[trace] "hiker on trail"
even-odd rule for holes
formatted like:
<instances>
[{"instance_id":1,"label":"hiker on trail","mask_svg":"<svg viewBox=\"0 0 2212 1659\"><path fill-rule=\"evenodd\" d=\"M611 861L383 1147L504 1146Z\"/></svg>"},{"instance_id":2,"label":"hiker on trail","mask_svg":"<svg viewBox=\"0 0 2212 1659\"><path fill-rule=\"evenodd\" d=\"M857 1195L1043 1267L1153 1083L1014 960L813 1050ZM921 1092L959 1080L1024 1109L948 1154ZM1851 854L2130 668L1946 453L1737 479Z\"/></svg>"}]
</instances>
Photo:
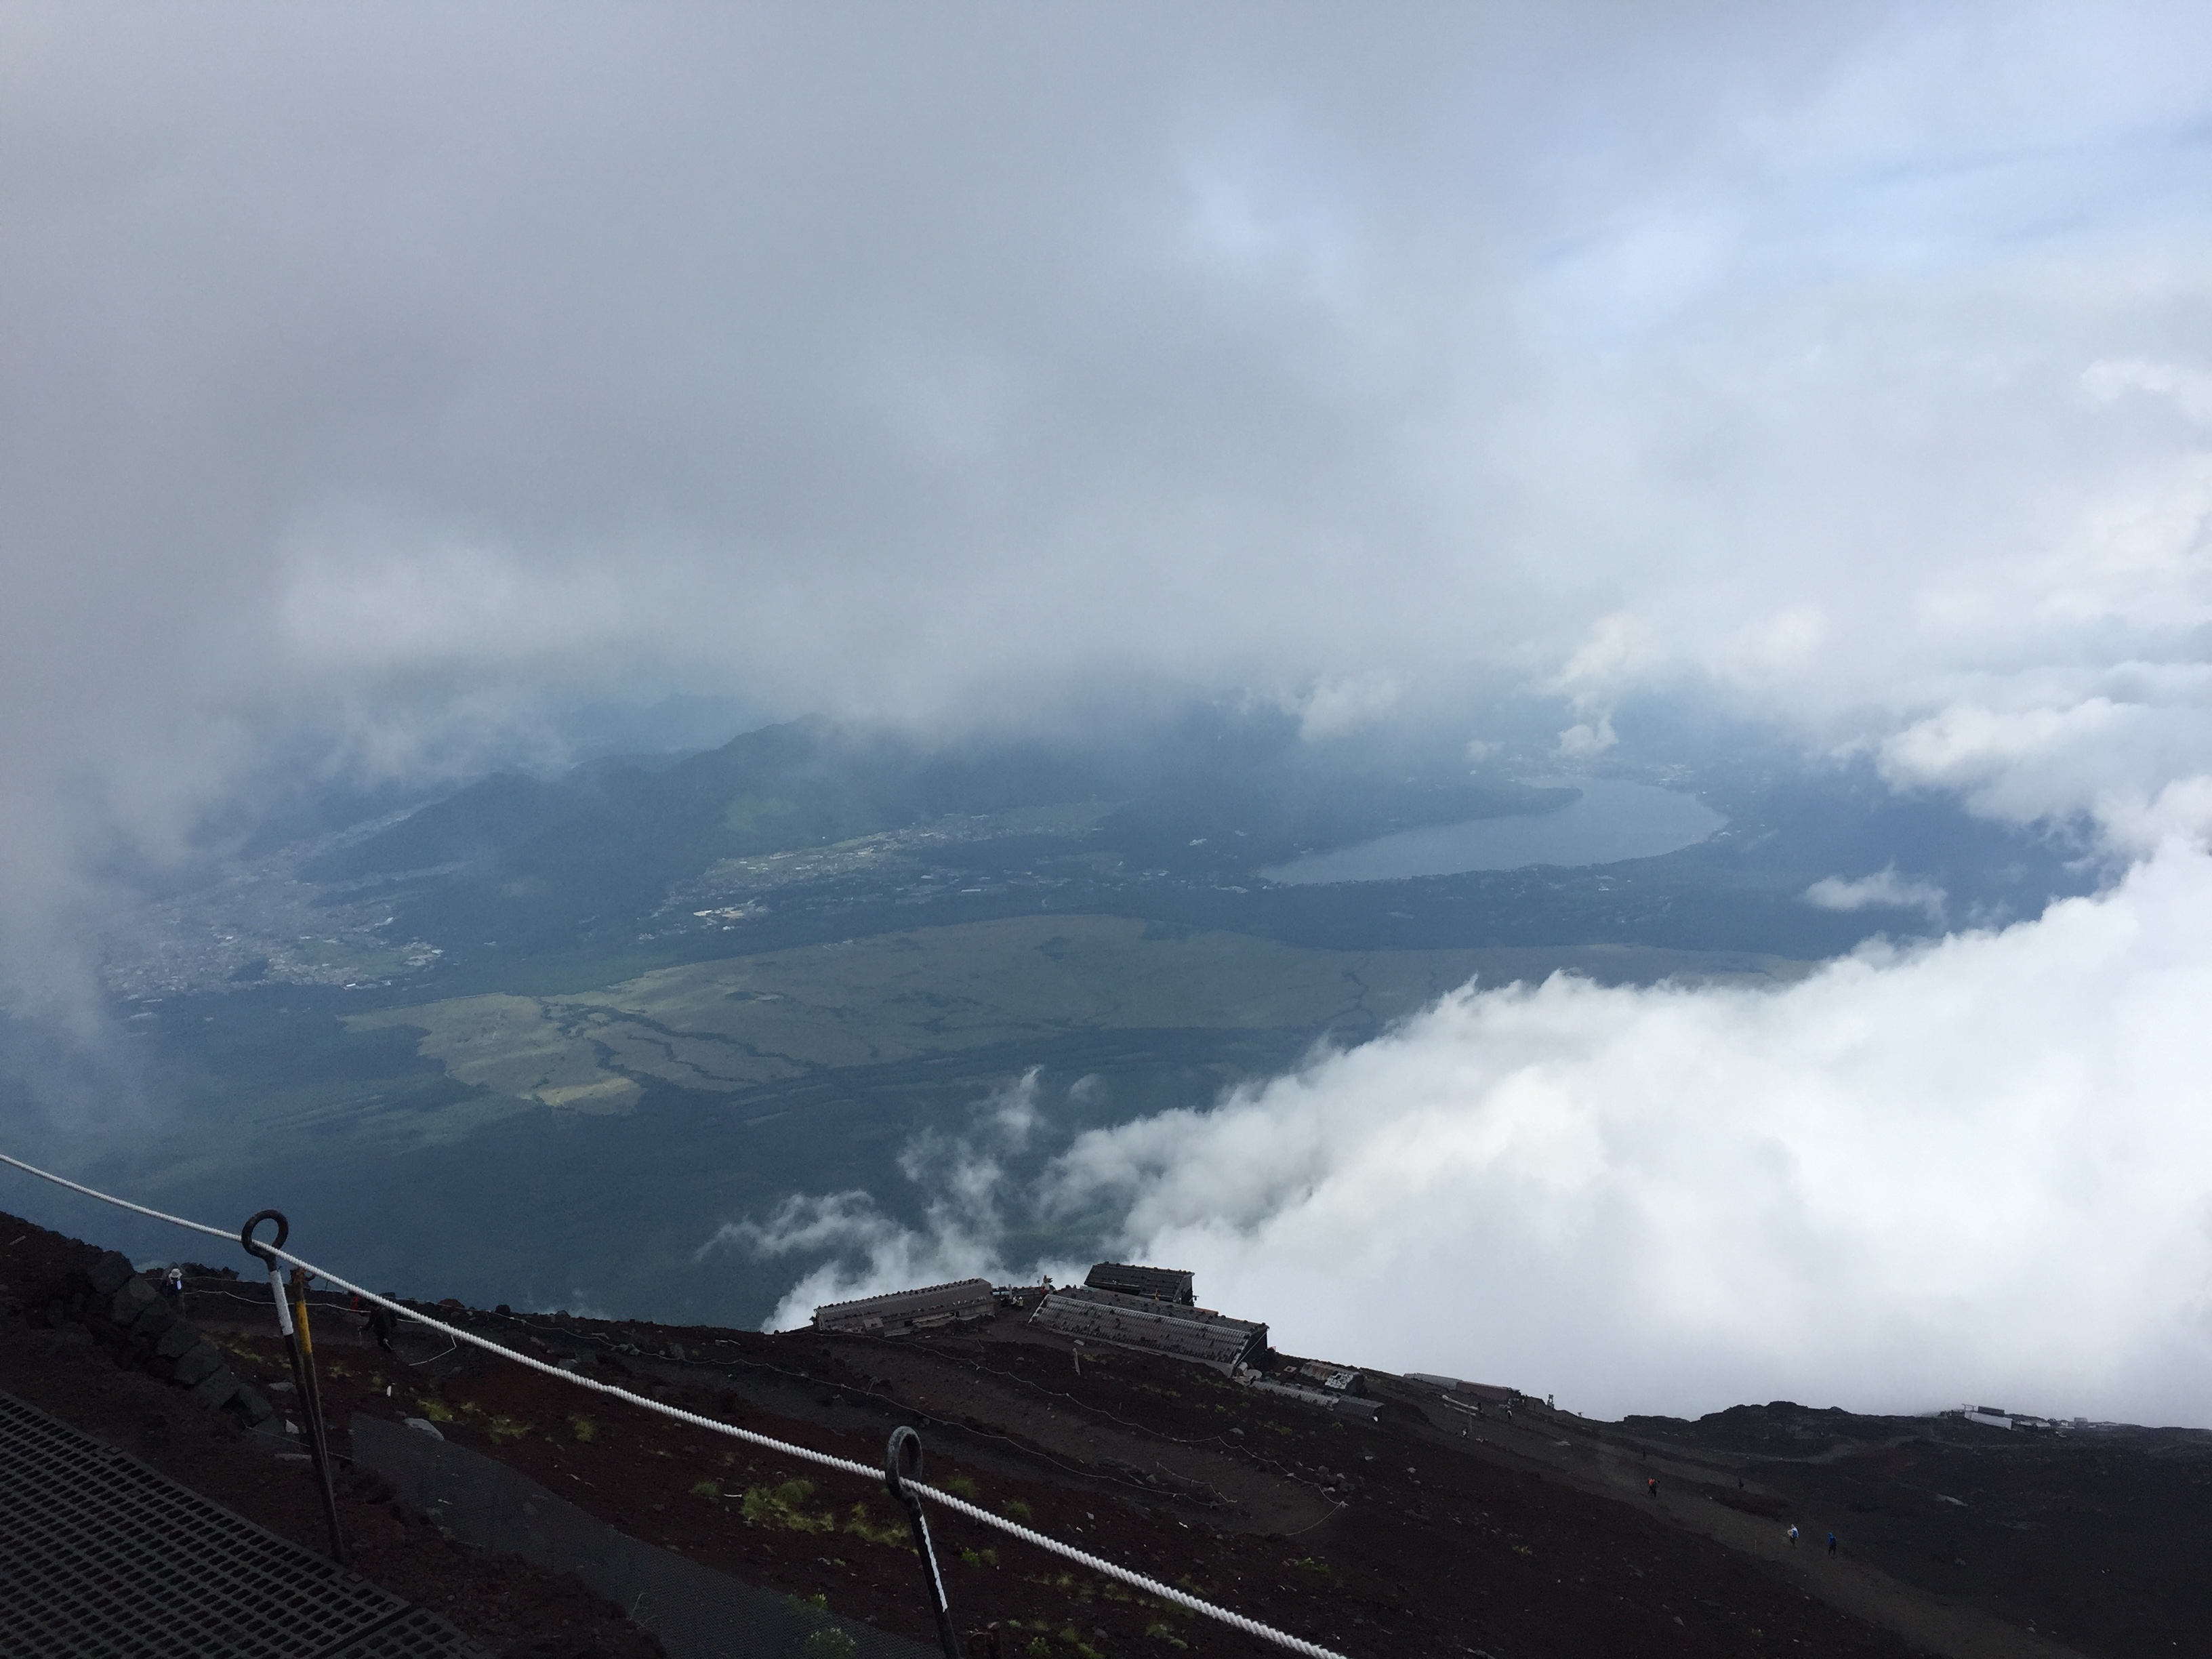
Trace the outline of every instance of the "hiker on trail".
<instances>
[{"instance_id":1,"label":"hiker on trail","mask_svg":"<svg viewBox=\"0 0 2212 1659\"><path fill-rule=\"evenodd\" d=\"M1794 1524L1788 1528L1786 1535L1790 1544L1793 1548L1796 1546L1800 1534L1799 1528Z\"/></svg>"},{"instance_id":2,"label":"hiker on trail","mask_svg":"<svg viewBox=\"0 0 2212 1659\"><path fill-rule=\"evenodd\" d=\"M183 1276L179 1267L173 1266L161 1281L161 1292L174 1306L180 1309L184 1292Z\"/></svg>"},{"instance_id":3,"label":"hiker on trail","mask_svg":"<svg viewBox=\"0 0 2212 1659\"><path fill-rule=\"evenodd\" d=\"M1832 1531L1827 1534L1826 1544L1826 1553L1832 1555L1838 1553L1838 1540L1835 1534Z\"/></svg>"},{"instance_id":4,"label":"hiker on trail","mask_svg":"<svg viewBox=\"0 0 2212 1659\"><path fill-rule=\"evenodd\" d=\"M380 1347L386 1352L396 1353L392 1340L394 1322L390 1311L380 1304L372 1304L368 1314L368 1327Z\"/></svg>"},{"instance_id":5,"label":"hiker on trail","mask_svg":"<svg viewBox=\"0 0 2212 1659\"><path fill-rule=\"evenodd\" d=\"M1647 1489L1650 1497L1656 1499L1658 1489L1656 1477L1647 1478Z\"/></svg>"}]
</instances>

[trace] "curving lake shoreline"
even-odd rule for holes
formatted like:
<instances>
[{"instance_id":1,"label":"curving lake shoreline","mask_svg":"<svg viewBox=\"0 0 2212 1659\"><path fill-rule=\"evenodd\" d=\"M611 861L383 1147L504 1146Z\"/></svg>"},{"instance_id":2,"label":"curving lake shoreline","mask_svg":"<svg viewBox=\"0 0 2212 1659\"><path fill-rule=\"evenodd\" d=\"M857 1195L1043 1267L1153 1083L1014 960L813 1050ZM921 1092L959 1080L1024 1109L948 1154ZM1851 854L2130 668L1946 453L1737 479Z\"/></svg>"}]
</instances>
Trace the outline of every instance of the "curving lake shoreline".
<instances>
[{"instance_id":1,"label":"curving lake shoreline","mask_svg":"<svg viewBox=\"0 0 2212 1659\"><path fill-rule=\"evenodd\" d=\"M1484 818L1398 832L1352 846L1309 855L1255 872L1267 881L1292 885L1388 880L1541 866L1583 866L1656 856L1703 842L1725 826L1727 819L1691 794L1618 779L1528 780L1544 786L1568 785L1580 791L1576 800L1552 812Z\"/></svg>"}]
</instances>

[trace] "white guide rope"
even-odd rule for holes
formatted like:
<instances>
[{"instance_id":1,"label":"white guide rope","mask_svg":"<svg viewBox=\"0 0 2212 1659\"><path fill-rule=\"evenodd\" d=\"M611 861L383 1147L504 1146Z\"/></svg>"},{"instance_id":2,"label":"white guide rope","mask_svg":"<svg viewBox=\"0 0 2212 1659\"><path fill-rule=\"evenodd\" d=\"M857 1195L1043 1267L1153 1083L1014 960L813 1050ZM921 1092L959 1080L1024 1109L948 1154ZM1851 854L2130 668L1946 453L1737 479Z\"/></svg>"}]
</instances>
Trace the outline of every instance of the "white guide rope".
<instances>
[{"instance_id":1,"label":"white guide rope","mask_svg":"<svg viewBox=\"0 0 2212 1659\"><path fill-rule=\"evenodd\" d=\"M108 1204L147 1217L230 1242L238 1242L237 1231L228 1231L156 1211L76 1183L1 1152L0 1162L68 1189Z\"/></svg>"},{"instance_id":2,"label":"white guide rope","mask_svg":"<svg viewBox=\"0 0 2212 1659\"><path fill-rule=\"evenodd\" d=\"M661 1402L529 1357L372 1292L288 1251L263 1243L261 1249L369 1303L516 1364L680 1422L877 1484L884 1480L884 1471L827 1453L784 1442ZM1159 1599L1312 1659L1343 1659L1343 1656L1060 1541L917 1480L905 1480L903 1487L932 1502ZM239 1233L161 1212L75 1182L1 1152L0 1162L76 1193L135 1213L235 1243Z\"/></svg>"}]
</instances>

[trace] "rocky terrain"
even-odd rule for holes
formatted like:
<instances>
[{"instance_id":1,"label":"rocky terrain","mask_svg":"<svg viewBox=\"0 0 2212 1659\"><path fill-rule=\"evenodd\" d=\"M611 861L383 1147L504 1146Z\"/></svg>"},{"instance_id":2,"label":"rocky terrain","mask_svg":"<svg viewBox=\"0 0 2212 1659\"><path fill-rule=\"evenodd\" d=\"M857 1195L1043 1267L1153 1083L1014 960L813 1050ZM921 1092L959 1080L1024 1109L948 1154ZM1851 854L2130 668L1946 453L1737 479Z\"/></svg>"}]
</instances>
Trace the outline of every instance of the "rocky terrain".
<instances>
[{"instance_id":1,"label":"rocky terrain","mask_svg":"<svg viewBox=\"0 0 2212 1659\"><path fill-rule=\"evenodd\" d=\"M1008 1309L984 1324L897 1340L678 1328L447 1305L424 1310L526 1352L761 1432L876 1464L892 1426L920 1429L934 1480L1057 1536L1360 1659L1387 1655L2150 1655L2191 1651L2203 1620L2194 1565L2208 1541L2212 1436L2118 1429L2033 1437L1944 1419L1870 1419L1784 1404L1740 1407L1699 1420L1585 1421L1524 1399L1472 1412L1427 1385L1370 1374L1381 1411L1367 1424L1240 1388L1212 1371L1125 1352L1073 1349ZM700 1563L920 1641L932 1640L915 1558L882 1487L827 1475L404 1327L386 1354L335 1297L319 1297L314 1326L326 1412L341 1455L356 1413L429 1421L447 1438L510 1464L601 1520ZM0 1218L0 1387L86 1428L278 1532L320 1548L324 1523L307 1467L283 1428L298 1413L262 1287L196 1268L180 1315L164 1326L142 1279L101 1292L118 1259L30 1224ZM510 1654L647 1655L658 1644L570 1579L475 1554L359 1474L340 1500L361 1570ZM957 1625L1033 1659L1274 1650L946 1515L934 1521Z\"/></svg>"}]
</instances>

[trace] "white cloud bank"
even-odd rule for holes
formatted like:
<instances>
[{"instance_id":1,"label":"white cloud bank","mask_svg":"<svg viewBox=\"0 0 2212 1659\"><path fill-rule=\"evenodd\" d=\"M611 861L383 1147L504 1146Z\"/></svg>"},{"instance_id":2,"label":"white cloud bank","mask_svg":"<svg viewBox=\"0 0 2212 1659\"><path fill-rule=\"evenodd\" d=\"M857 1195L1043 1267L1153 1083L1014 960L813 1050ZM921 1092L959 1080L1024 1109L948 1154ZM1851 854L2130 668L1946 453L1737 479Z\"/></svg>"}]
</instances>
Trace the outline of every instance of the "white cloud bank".
<instances>
[{"instance_id":1,"label":"white cloud bank","mask_svg":"<svg viewBox=\"0 0 2212 1659\"><path fill-rule=\"evenodd\" d=\"M1267 1321L1286 1351L1516 1383L1591 1413L1708 1411L1751 1398L1908 1411L1992 1398L2016 1407L2160 1422L2212 1423L2212 858L2176 842L2099 897L2063 902L2037 921L1901 951L1870 948L1783 991L1602 988L1563 976L1536 987L1462 990L1376 1041L1228 1097L1212 1111L1172 1113L1084 1135L1052 1167L1037 1200L1048 1212L1121 1213L1118 1247L1131 1257L1194 1269L1206 1304ZM997 1254L1006 1182L995 1162L975 1159L916 1233L888 1224L860 1194L793 1205L753 1243L859 1251L866 1267L815 1273L779 1309L778 1323L799 1322L815 1299L1009 1267Z\"/></svg>"},{"instance_id":2,"label":"white cloud bank","mask_svg":"<svg viewBox=\"0 0 2212 1659\"><path fill-rule=\"evenodd\" d=\"M1559 978L1538 988L1460 992L1382 1040L1231 1097L1211 1114L1165 1116L1084 1138L1058 1172L1066 1200L1111 1195L1127 1205L1128 1248L1197 1271L1210 1304L1268 1317L1289 1349L1511 1382L1598 1413L1708 1410L1748 1398L1913 1410L1974 1398L2136 1421L2212 1423L2212 859L2177 843L2136 868L2117 889L1999 933L1965 934L1902 955L1868 951L1781 992L1603 988Z\"/></svg>"}]
</instances>

